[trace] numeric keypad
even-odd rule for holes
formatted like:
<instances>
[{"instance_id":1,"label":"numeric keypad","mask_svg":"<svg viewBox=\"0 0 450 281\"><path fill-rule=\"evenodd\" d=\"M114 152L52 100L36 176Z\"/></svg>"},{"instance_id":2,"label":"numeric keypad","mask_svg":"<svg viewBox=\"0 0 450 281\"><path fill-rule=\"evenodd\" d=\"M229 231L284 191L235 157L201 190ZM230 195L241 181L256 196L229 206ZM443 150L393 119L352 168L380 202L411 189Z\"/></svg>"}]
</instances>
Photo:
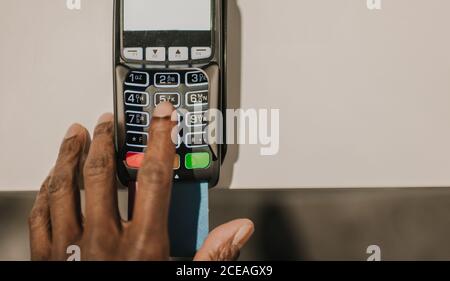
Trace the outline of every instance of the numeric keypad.
<instances>
[{"instance_id":1,"label":"numeric keypad","mask_svg":"<svg viewBox=\"0 0 450 281\"><path fill-rule=\"evenodd\" d=\"M209 85L208 78L205 72L198 70L170 71L144 70L146 71L130 71L124 83L124 117L126 128L126 145L125 162L131 168L138 169L150 137L148 132L151 121L151 116L156 106L163 102L170 102L179 111L178 125L180 129L176 144L178 165L175 165L178 174L195 169L204 169L208 167L211 160L211 152L208 146L207 132L209 101Z\"/></svg>"}]
</instances>

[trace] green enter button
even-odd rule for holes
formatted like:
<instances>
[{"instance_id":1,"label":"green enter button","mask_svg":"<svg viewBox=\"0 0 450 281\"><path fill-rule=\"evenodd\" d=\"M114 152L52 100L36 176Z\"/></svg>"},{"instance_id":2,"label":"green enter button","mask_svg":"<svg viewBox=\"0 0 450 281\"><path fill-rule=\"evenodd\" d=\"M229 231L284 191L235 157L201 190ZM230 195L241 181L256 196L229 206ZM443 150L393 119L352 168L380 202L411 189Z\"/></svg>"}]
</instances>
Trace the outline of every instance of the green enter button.
<instances>
[{"instance_id":1,"label":"green enter button","mask_svg":"<svg viewBox=\"0 0 450 281\"><path fill-rule=\"evenodd\" d=\"M186 154L185 160L185 164L186 168L191 170L194 169L205 169L209 167L210 165L210 154L206 152L201 152L203 153L190 153Z\"/></svg>"}]
</instances>

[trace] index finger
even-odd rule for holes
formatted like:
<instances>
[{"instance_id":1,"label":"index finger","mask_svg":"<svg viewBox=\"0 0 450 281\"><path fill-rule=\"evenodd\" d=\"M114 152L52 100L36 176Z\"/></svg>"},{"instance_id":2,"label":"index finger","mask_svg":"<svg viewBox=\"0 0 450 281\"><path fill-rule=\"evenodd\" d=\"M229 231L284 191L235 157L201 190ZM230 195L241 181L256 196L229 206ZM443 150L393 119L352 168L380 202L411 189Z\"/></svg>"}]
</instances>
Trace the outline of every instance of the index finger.
<instances>
[{"instance_id":1,"label":"index finger","mask_svg":"<svg viewBox=\"0 0 450 281\"><path fill-rule=\"evenodd\" d=\"M173 176L173 163L175 159L175 145L172 139L172 130L176 124L171 117L175 110L170 102L166 102L159 105L153 113L151 125L149 133L149 141L148 148L145 154L143 164L138 174L138 182L136 188L136 196L132 224L138 228L141 233L163 234L167 234L168 214Z\"/></svg>"}]
</instances>

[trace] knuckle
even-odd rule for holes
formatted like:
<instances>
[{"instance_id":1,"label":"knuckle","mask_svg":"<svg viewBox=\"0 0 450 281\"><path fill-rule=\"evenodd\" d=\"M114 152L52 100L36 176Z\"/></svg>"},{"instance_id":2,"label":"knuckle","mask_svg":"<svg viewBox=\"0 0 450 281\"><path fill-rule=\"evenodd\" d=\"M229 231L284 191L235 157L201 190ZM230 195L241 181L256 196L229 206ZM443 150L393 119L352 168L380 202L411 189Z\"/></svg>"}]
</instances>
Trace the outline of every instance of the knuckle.
<instances>
[{"instance_id":1,"label":"knuckle","mask_svg":"<svg viewBox=\"0 0 450 281\"><path fill-rule=\"evenodd\" d=\"M31 211L28 217L28 225L30 229L35 229L33 228L39 227L43 225L49 225L49 219L47 216L47 210L43 207L34 207Z\"/></svg>"},{"instance_id":2,"label":"knuckle","mask_svg":"<svg viewBox=\"0 0 450 281\"><path fill-rule=\"evenodd\" d=\"M93 242L93 244L99 244L100 246L111 245L115 244L118 239L119 235L119 233L118 228L114 226L114 222L109 223L109 225L102 221L101 226L103 227L94 226L91 223L87 225L86 237L89 237L89 241Z\"/></svg>"},{"instance_id":3,"label":"knuckle","mask_svg":"<svg viewBox=\"0 0 450 281\"><path fill-rule=\"evenodd\" d=\"M49 194L54 194L60 191L63 191L69 189L72 185L75 177L74 174L73 168L65 166L62 166L57 169L55 169L55 171L51 179L48 184L48 190Z\"/></svg>"},{"instance_id":4,"label":"knuckle","mask_svg":"<svg viewBox=\"0 0 450 281\"><path fill-rule=\"evenodd\" d=\"M104 153L106 154L96 155L94 156L89 158L86 162L84 169L84 175L88 177L94 178L103 176L109 174L113 166L113 158L111 155Z\"/></svg>"},{"instance_id":5,"label":"knuckle","mask_svg":"<svg viewBox=\"0 0 450 281\"><path fill-rule=\"evenodd\" d=\"M116 249L118 245L118 241L120 241L120 235L119 230L115 227L104 227L100 229L97 227L89 227L84 235L85 241L84 248L92 255L96 255L100 253L111 253L115 249Z\"/></svg>"},{"instance_id":6,"label":"knuckle","mask_svg":"<svg viewBox=\"0 0 450 281\"><path fill-rule=\"evenodd\" d=\"M140 174L141 181L145 184L158 185L167 184L170 180L172 175L171 174L172 170L167 168L167 164L160 162L150 162L145 164L143 168L141 169Z\"/></svg>"},{"instance_id":7,"label":"knuckle","mask_svg":"<svg viewBox=\"0 0 450 281\"><path fill-rule=\"evenodd\" d=\"M240 251L238 247L234 245L222 245L218 250L216 255L215 255L212 253L210 253L210 256L216 257L216 261L234 261L238 259L240 254Z\"/></svg>"},{"instance_id":8,"label":"knuckle","mask_svg":"<svg viewBox=\"0 0 450 281\"><path fill-rule=\"evenodd\" d=\"M102 123L98 125L97 125L94 131L94 137L96 137L104 135L111 136L113 133L114 125L113 127L113 122L109 121L107 122Z\"/></svg>"},{"instance_id":9,"label":"knuckle","mask_svg":"<svg viewBox=\"0 0 450 281\"><path fill-rule=\"evenodd\" d=\"M50 180L50 176L48 176L45 180L41 187L36 199L35 203L28 216L28 224L30 228L34 227L36 225L40 225L44 219L48 217L49 213L49 208L47 200L48 192L48 188Z\"/></svg>"},{"instance_id":10,"label":"knuckle","mask_svg":"<svg viewBox=\"0 0 450 281\"><path fill-rule=\"evenodd\" d=\"M78 136L77 135L70 138L64 140L61 146L60 153L60 154L62 157L67 156L78 155L76 154L80 153L82 146L82 142Z\"/></svg>"},{"instance_id":11,"label":"knuckle","mask_svg":"<svg viewBox=\"0 0 450 281\"><path fill-rule=\"evenodd\" d=\"M153 126L150 131L150 134L153 139L157 139L159 143L165 143L164 140L168 141L167 142L172 140L172 136L173 128L171 127L165 127Z\"/></svg>"}]
</instances>

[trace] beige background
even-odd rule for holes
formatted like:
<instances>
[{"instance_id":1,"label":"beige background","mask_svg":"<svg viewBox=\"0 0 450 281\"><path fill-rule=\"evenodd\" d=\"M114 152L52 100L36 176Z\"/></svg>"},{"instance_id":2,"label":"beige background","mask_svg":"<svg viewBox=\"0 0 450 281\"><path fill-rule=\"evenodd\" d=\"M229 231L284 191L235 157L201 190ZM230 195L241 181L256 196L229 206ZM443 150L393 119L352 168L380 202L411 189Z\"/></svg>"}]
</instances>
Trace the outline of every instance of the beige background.
<instances>
[{"instance_id":1,"label":"beige background","mask_svg":"<svg viewBox=\"0 0 450 281\"><path fill-rule=\"evenodd\" d=\"M279 108L281 112L281 152L275 157L259 157L259 146L232 147L226 166L222 185L237 188L366 187L450 186L450 59L448 34L450 2L445 0L407 0L383 1L383 11L369 11L362 0L240 0L231 5L231 49L230 106L246 108ZM103 111L112 111L112 75L111 48L112 0L83 0L82 11L68 11L63 0L1 0L0 5L0 127L1 137L0 190L36 190L55 159L59 143L67 126L73 122L80 122L92 129L96 119Z\"/></svg>"}]
</instances>

